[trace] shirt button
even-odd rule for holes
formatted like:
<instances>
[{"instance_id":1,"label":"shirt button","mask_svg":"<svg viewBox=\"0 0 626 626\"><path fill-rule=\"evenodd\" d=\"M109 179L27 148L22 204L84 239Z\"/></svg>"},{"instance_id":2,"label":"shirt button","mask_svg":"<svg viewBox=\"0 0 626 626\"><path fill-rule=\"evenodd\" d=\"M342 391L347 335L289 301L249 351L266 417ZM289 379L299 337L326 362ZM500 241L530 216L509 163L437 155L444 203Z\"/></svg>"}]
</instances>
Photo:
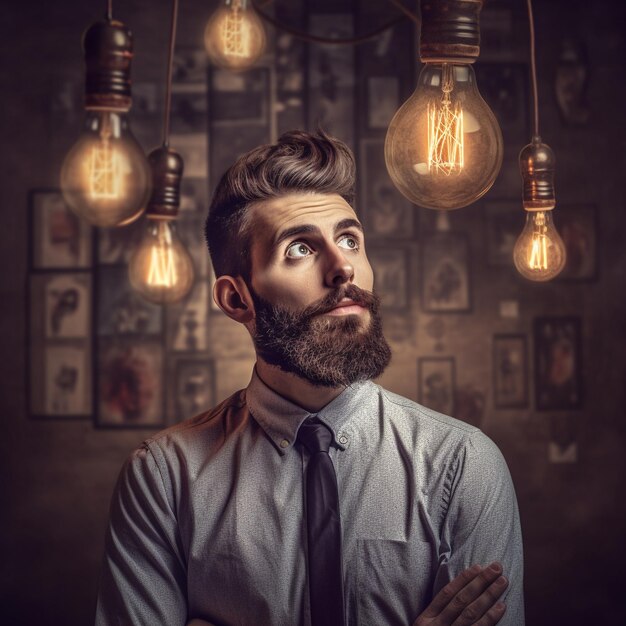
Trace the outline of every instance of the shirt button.
<instances>
[{"instance_id":1,"label":"shirt button","mask_svg":"<svg viewBox=\"0 0 626 626\"><path fill-rule=\"evenodd\" d=\"M285 448L286 448L290 445L288 440L287 439L283 439L280 443L280 447L284 449Z\"/></svg>"},{"instance_id":2,"label":"shirt button","mask_svg":"<svg viewBox=\"0 0 626 626\"><path fill-rule=\"evenodd\" d=\"M348 442L348 437L345 435L340 435L338 439L339 443L340 443L343 445L347 444Z\"/></svg>"}]
</instances>

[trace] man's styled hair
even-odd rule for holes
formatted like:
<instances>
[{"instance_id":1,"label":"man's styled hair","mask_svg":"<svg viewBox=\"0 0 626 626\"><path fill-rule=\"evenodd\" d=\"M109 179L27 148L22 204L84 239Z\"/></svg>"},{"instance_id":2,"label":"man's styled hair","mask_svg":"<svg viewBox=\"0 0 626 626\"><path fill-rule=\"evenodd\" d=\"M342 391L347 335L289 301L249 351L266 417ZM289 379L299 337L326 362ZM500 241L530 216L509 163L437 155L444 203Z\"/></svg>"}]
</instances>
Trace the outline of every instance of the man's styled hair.
<instances>
[{"instance_id":1,"label":"man's styled hair","mask_svg":"<svg viewBox=\"0 0 626 626\"><path fill-rule=\"evenodd\" d=\"M249 207L255 203L293 193L304 192L338 194L352 205L354 199L355 165L353 156L346 144L320 130L315 133L296 130L283 134L276 144L262 145L243 155L224 173L214 192L205 225L205 235L216 277L223 275L241 276L248 281L250 277L250 257L251 231L247 217Z\"/></svg>"}]
</instances>

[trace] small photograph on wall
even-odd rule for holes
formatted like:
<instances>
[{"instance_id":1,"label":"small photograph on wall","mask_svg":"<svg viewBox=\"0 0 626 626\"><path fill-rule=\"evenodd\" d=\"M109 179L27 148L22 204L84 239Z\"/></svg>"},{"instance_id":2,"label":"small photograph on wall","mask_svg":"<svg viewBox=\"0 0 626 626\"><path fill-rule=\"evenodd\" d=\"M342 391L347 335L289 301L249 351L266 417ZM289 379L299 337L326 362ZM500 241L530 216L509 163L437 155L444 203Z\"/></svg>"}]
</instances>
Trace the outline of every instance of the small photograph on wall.
<instances>
[{"instance_id":1,"label":"small photograph on wall","mask_svg":"<svg viewBox=\"0 0 626 626\"><path fill-rule=\"evenodd\" d=\"M175 391L176 409L175 421L180 421L194 416L213 407L215 400L215 369L213 360L197 358L199 359L180 359L176 365L176 387Z\"/></svg>"},{"instance_id":2,"label":"small photograph on wall","mask_svg":"<svg viewBox=\"0 0 626 626\"><path fill-rule=\"evenodd\" d=\"M30 386L30 410L32 416L45 418L52 417L85 418L90 416L92 411L90 354L87 344L82 342L70 343L48 344L43 347L42 376L31 376Z\"/></svg>"},{"instance_id":3,"label":"small photograph on wall","mask_svg":"<svg viewBox=\"0 0 626 626\"><path fill-rule=\"evenodd\" d=\"M548 458L551 463L562 464L576 463L578 459L577 424L574 417L567 415L554 415L550 417L550 439L548 449Z\"/></svg>"},{"instance_id":4,"label":"small photograph on wall","mask_svg":"<svg viewBox=\"0 0 626 626\"><path fill-rule=\"evenodd\" d=\"M558 410L577 409L582 406L581 351L581 321L579 317L543 317L534 319L535 383L535 400L537 410Z\"/></svg>"},{"instance_id":5,"label":"small photograph on wall","mask_svg":"<svg viewBox=\"0 0 626 626\"><path fill-rule=\"evenodd\" d=\"M211 68L210 88L210 107L212 124L222 125L248 123L255 123L265 125L269 124L270 71L269 67L256 67L242 73L236 73L225 69Z\"/></svg>"},{"instance_id":6,"label":"small photograph on wall","mask_svg":"<svg viewBox=\"0 0 626 626\"><path fill-rule=\"evenodd\" d=\"M111 228L97 228L97 239L98 263L110 265L128 263L133 252L139 244L142 237L147 227L145 218L141 217L126 226Z\"/></svg>"},{"instance_id":7,"label":"small photograph on wall","mask_svg":"<svg viewBox=\"0 0 626 626\"><path fill-rule=\"evenodd\" d=\"M207 121L207 90L206 83L179 83L172 85L171 102L171 132L175 134L182 133L187 133L202 132L206 131Z\"/></svg>"},{"instance_id":8,"label":"small photograph on wall","mask_svg":"<svg viewBox=\"0 0 626 626\"><path fill-rule=\"evenodd\" d=\"M466 237L460 234L451 234L441 235L433 234L425 236L422 248L422 274L421 289L423 310L427 312L467 312L471 310L470 289L469 254L469 243Z\"/></svg>"},{"instance_id":9,"label":"small photograph on wall","mask_svg":"<svg viewBox=\"0 0 626 626\"><path fill-rule=\"evenodd\" d=\"M513 250L518 237L524 226L525 215L520 200L507 199L497 200L493 199L483 203L485 221L485 230L487 259L488 265L495 267L507 267L514 268L513 261Z\"/></svg>"},{"instance_id":10,"label":"small photograph on wall","mask_svg":"<svg viewBox=\"0 0 626 626\"><path fill-rule=\"evenodd\" d=\"M208 63L208 58L204 47L186 47L176 46L173 59L173 68L172 79L173 83L199 83L206 82Z\"/></svg>"},{"instance_id":11,"label":"small photograph on wall","mask_svg":"<svg viewBox=\"0 0 626 626\"><path fill-rule=\"evenodd\" d=\"M595 205L558 205L554 212L554 223L566 247L567 258L565 267L556 279L562 280L581 281L596 279L597 274L597 230L596 225L597 213Z\"/></svg>"},{"instance_id":12,"label":"small photograph on wall","mask_svg":"<svg viewBox=\"0 0 626 626\"><path fill-rule=\"evenodd\" d=\"M100 339L98 350L98 395L96 421L96 426L125 427L159 427L165 424L163 396L163 351L159 340L119 339Z\"/></svg>"},{"instance_id":13,"label":"small photograph on wall","mask_svg":"<svg viewBox=\"0 0 626 626\"><path fill-rule=\"evenodd\" d=\"M100 266L98 276L97 310L98 318L97 326L99 335L123 335L127 334L140 335L159 334L162 330L162 307L147 301L131 287L128 277L128 266Z\"/></svg>"},{"instance_id":14,"label":"small photograph on wall","mask_svg":"<svg viewBox=\"0 0 626 626\"><path fill-rule=\"evenodd\" d=\"M411 238L415 235L416 217L416 209L397 189L392 182L387 172L384 157L384 143L382 139L365 140L360 142L360 175L361 185L359 203L359 212L363 217L368 238L397 238L402 239Z\"/></svg>"},{"instance_id":15,"label":"small photograph on wall","mask_svg":"<svg viewBox=\"0 0 626 626\"><path fill-rule=\"evenodd\" d=\"M367 79L367 128L373 130L386 130L400 105L400 82L398 77L392 76L369 76Z\"/></svg>"},{"instance_id":16,"label":"small photograph on wall","mask_svg":"<svg viewBox=\"0 0 626 626\"><path fill-rule=\"evenodd\" d=\"M454 411L455 385L455 360L451 357L428 357L418 359L418 402L423 405L433 410L446 415L453 415Z\"/></svg>"},{"instance_id":17,"label":"small photograph on wall","mask_svg":"<svg viewBox=\"0 0 626 626\"><path fill-rule=\"evenodd\" d=\"M209 284L207 280L196 282L191 292L182 303L168 307L167 315L168 319L168 348L173 351L184 352L194 352L208 350L208 334L207 323L209 300Z\"/></svg>"},{"instance_id":18,"label":"small photograph on wall","mask_svg":"<svg viewBox=\"0 0 626 626\"><path fill-rule=\"evenodd\" d=\"M58 189L31 190L30 197L31 243L31 269L86 269L92 266L92 250L93 230L91 226L72 212Z\"/></svg>"},{"instance_id":19,"label":"small photograph on wall","mask_svg":"<svg viewBox=\"0 0 626 626\"><path fill-rule=\"evenodd\" d=\"M45 303L46 337L50 339L73 338L86 338L90 335L91 321L91 276L85 273L76 273L45 275Z\"/></svg>"},{"instance_id":20,"label":"small photograph on wall","mask_svg":"<svg viewBox=\"0 0 626 626\"><path fill-rule=\"evenodd\" d=\"M494 335L493 344L494 398L495 409L524 408L528 406L527 361L527 353L526 336L519 334L500 334Z\"/></svg>"},{"instance_id":21,"label":"small photograph on wall","mask_svg":"<svg viewBox=\"0 0 626 626\"><path fill-rule=\"evenodd\" d=\"M400 312L407 312L410 307L410 302L408 290L409 280L409 249L398 247L383 247L369 246L368 251L368 257L374 273L374 291L380 297L382 309Z\"/></svg>"}]
</instances>

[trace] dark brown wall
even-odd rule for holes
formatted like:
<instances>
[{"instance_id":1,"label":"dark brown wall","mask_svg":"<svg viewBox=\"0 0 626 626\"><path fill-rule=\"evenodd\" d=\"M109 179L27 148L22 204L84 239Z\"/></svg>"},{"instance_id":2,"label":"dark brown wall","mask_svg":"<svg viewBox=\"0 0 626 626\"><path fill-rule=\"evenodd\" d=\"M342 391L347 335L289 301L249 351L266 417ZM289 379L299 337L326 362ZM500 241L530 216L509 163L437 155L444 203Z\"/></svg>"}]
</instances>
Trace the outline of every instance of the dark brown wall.
<instances>
[{"instance_id":1,"label":"dark brown wall","mask_svg":"<svg viewBox=\"0 0 626 626\"><path fill-rule=\"evenodd\" d=\"M559 205L590 204L597 206L598 270L595 280L541 285L522 282L510 268L492 268L485 261L484 207L480 202L451 216L451 229L468 234L471 247L472 312L445 315L444 349L437 352L426 328L435 316L422 311L418 289L412 287L410 308L400 318L385 316L400 335L394 343L394 361L381 383L414 399L417 393L417 357L450 355L456 359L457 387L477 390L485 407L473 418L502 448L517 488L525 543L527 622L532 626L615 624L625 612L622 574L625 509L621 491L624 481L624 367L626 254L624 250L626 133L623 118L624 9L619 2L545 1L536 3L542 135L557 153L557 189ZM15 2L0 9L2 74L2 193L0 241L2 427L0 440L1 530L1 621L17 625L41 623L75 626L91 623L109 498L119 467L130 450L151 431L95 429L89 421L30 420L26 412L26 378L27 198L31 188L56 186L61 160L74 137L52 126L49 102L63 80L81 81L82 64L79 42L82 29L101 13L100 2ZM524 333L532 347L533 318L546 315L581 316L584 400L581 410L545 412L534 409L532 359L529 409L496 410L493 404L491 346L493 333ZM135 81L163 81L169 2L137 0L120 4L118 15L132 27L136 40ZM566 126L558 113L553 86L562 40L570 35L587 50L589 122L581 126ZM576 426L578 462L557 465L547 460L552 425L559 416ZM210 11L209 3L182 1L179 40L186 45L201 45L203 24ZM435 227L434 214L421 208L417 214L422 235L410 243L410 258L417 278L424 233ZM240 385L240 370L218 360L218 397ZM517 198L515 173L510 184L502 178L486 199ZM497 312L501 300L518 300L521 315L516 320L502 319ZM523 1L491 3L512 8L516 21L525 19ZM483 51L497 62L506 62L507 48ZM400 72L413 74L413 55L407 51ZM507 161L514 171L518 145L508 146ZM357 142L368 135L356 125ZM159 140L158 121L151 142Z\"/></svg>"}]
</instances>

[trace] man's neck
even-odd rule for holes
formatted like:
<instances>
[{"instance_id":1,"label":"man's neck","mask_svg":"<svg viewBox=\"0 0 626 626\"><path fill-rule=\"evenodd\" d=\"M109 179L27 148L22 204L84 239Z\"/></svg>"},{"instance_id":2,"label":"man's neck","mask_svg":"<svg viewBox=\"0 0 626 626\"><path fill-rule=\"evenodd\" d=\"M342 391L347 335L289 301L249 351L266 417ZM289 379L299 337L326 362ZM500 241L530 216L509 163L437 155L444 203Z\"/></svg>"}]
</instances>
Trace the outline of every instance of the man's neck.
<instances>
[{"instance_id":1,"label":"man's neck","mask_svg":"<svg viewBox=\"0 0 626 626\"><path fill-rule=\"evenodd\" d=\"M256 364L256 373L263 382L274 391L288 400L312 413L320 410L344 391L345 387L328 387L316 386L304 379L292 373L286 372L275 366L270 365L259 357Z\"/></svg>"}]
</instances>

